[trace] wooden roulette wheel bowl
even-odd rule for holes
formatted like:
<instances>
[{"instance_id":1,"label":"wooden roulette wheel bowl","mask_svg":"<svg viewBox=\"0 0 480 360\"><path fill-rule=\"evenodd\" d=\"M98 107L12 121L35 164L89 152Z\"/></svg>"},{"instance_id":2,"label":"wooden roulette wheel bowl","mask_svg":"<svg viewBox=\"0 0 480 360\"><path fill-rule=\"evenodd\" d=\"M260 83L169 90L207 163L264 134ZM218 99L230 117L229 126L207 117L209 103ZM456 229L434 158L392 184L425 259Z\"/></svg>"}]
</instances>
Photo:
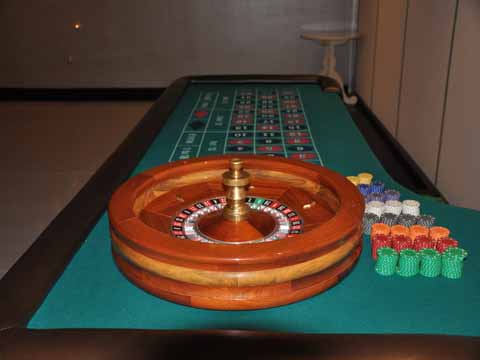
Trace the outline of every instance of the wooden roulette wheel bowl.
<instances>
[{"instance_id":1,"label":"wooden roulette wheel bowl","mask_svg":"<svg viewBox=\"0 0 480 360\"><path fill-rule=\"evenodd\" d=\"M200 308L240 310L265 308L287 304L318 294L339 282L354 265L361 251L362 217L364 210L364 200L354 185L341 175L323 167L295 160L254 155L234 156L225 155L179 161L154 168L131 178L114 193L109 205L109 215L113 256L118 267L129 280L141 288L155 295L177 303Z\"/></svg>"}]
</instances>

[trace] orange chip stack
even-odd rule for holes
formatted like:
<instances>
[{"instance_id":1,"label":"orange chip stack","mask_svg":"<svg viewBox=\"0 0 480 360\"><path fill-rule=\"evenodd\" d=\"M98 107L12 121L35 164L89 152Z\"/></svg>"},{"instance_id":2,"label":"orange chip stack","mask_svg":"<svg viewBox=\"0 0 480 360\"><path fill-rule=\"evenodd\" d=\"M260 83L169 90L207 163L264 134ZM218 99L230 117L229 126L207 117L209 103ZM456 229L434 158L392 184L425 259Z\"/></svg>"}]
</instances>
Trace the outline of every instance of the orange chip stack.
<instances>
[{"instance_id":1,"label":"orange chip stack","mask_svg":"<svg viewBox=\"0 0 480 360\"><path fill-rule=\"evenodd\" d=\"M425 236L428 237L429 235L429 230L427 227L420 225L413 225L409 228L410 230L410 236L413 241L415 241L417 237L421 236Z\"/></svg>"},{"instance_id":2,"label":"orange chip stack","mask_svg":"<svg viewBox=\"0 0 480 360\"><path fill-rule=\"evenodd\" d=\"M377 235L383 235L387 236L391 234L390 233L391 230L389 226L383 223L373 223L371 229L371 237L373 237Z\"/></svg>"},{"instance_id":3,"label":"orange chip stack","mask_svg":"<svg viewBox=\"0 0 480 360\"><path fill-rule=\"evenodd\" d=\"M448 238L450 234L450 230L447 228L439 226L435 226L430 228L429 234L432 239L432 240L436 241L442 239Z\"/></svg>"},{"instance_id":4,"label":"orange chip stack","mask_svg":"<svg viewBox=\"0 0 480 360\"><path fill-rule=\"evenodd\" d=\"M410 231L408 227L401 225L393 225L390 229L391 235L394 236L403 236L410 237Z\"/></svg>"}]
</instances>

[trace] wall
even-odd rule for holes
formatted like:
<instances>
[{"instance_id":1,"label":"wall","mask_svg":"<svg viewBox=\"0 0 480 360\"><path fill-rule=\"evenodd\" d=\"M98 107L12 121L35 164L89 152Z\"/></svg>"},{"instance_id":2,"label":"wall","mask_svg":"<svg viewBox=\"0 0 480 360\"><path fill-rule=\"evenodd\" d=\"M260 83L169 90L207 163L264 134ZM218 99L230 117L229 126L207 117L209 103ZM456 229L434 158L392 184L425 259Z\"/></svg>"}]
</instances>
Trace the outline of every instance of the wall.
<instances>
[{"instance_id":1,"label":"wall","mask_svg":"<svg viewBox=\"0 0 480 360\"><path fill-rule=\"evenodd\" d=\"M355 82L357 92L368 107L372 108L372 99L374 66L376 50L377 32L378 4L380 0L361 0L359 4L358 15L358 30L361 37L357 45L356 81Z\"/></svg>"},{"instance_id":2,"label":"wall","mask_svg":"<svg viewBox=\"0 0 480 360\"><path fill-rule=\"evenodd\" d=\"M438 6L438 0L409 1L401 88L398 129L396 134L399 141L412 156L424 171L431 181L435 183L437 167L437 160L440 147L440 136L442 125L443 113L455 16L455 11L457 0L442 0L442 6Z\"/></svg>"},{"instance_id":3,"label":"wall","mask_svg":"<svg viewBox=\"0 0 480 360\"><path fill-rule=\"evenodd\" d=\"M299 39L302 25L313 24L320 29L350 29L353 22L355 0L240 0L144 0L140 2L123 0L84 0L80 1L54 0L3 0L0 4L0 41L4 50L0 59L0 67L3 73L0 79L0 86L35 87L58 87L165 86L177 78L188 74L255 73L316 73L321 68L321 51L319 45ZM343 76L348 75L347 66L352 53L345 47L338 51L338 67ZM73 24L78 21L83 25L79 31L73 30Z\"/></svg>"},{"instance_id":4,"label":"wall","mask_svg":"<svg viewBox=\"0 0 480 360\"><path fill-rule=\"evenodd\" d=\"M385 126L392 134L396 133L398 118L398 111L404 38L408 0L385 1L377 0L361 0L359 6L359 28L362 38L358 45L357 80L357 91L364 101L381 120Z\"/></svg>"},{"instance_id":5,"label":"wall","mask_svg":"<svg viewBox=\"0 0 480 360\"><path fill-rule=\"evenodd\" d=\"M476 0L442 0L442 7L437 0L405 0L399 1L361 0L359 11L359 30L362 34L362 39L358 47L358 59L356 77L356 90L383 123L397 139L451 203L480 210L480 194L477 180L480 176L480 162L477 157L480 152L480 124L477 111L480 55L479 41L480 33L480 2Z\"/></svg>"},{"instance_id":6,"label":"wall","mask_svg":"<svg viewBox=\"0 0 480 360\"><path fill-rule=\"evenodd\" d=\"M460 0L455 29L453 51L448 83L448 88L440 155L437 183L450 201L462 206L480 209L480 193L479 189L480 167L480 119L478 113L480 74L480 49L479 45L480 27L480 2L476 0Z\"/></svg>"}]
</instances>

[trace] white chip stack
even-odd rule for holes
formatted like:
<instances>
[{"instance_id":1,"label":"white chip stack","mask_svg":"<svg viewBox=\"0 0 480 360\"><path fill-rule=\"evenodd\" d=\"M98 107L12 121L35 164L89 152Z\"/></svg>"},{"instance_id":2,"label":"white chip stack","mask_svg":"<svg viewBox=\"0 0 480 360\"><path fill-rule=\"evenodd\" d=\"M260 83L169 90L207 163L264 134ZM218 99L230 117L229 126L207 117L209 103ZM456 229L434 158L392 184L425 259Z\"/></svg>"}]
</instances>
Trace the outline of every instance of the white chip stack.
<instances>
[{"instance_id":1,"label":"white chip stack","mask_svg":"<svg viewBox=\"0 0 480 360\"><path fill-rule=\"evenodd\" d=\"M391 213L397 215L397 216L401 214L402 213L403 205L400 201L394 200L389 200L385 202L385 206L384 211L386 213Z\"/></svg>"},{"instance_id":2,"label":"white chip stack","mask_svg":"<svg viewBox=\"0 0 480 360\"><path fill-rule=\"evenodd\" d=\"M416 216L416 217L420 215L420 204L418 201L414 200L404 200L402 204L402 213L411 215Z\"/></svg>"},{"instance_id":3,"label":"white chip stack","mask_svg":"<svg viewBox=\"0 0 480 360\"><path fill-rule=\"evenodd\" d=\"M378 201L371 201L366 204L365 213L371 213L376 215L379 217L381 217L384 212L385 207L385 203Z\"/></svg>"}]
</instances>

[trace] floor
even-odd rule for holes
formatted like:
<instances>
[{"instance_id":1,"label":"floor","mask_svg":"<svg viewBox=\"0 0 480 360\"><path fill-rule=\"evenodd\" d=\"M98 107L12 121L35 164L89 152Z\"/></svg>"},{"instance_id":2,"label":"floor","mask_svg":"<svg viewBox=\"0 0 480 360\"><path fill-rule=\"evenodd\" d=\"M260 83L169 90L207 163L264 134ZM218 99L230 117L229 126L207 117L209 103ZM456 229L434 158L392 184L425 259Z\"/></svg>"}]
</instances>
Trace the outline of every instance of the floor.
<instances>
[{"instance_id":1,"label":"floor","mask_svg":"<svg viewBox=\"0 0 480 360\"><path fill-rule=\"evenodd\" d=\"M81 188L94 172L115 149L153 103L148 101L114 102L102 101L80 102L27 102L13 101L0 103L0 118L1 122L0 141L0 160L3 170L0 174L0 197L3 203L0 209L0 228L3 235L0 239L0 279L50 222Z\"/></svg>"}]
</instances>

